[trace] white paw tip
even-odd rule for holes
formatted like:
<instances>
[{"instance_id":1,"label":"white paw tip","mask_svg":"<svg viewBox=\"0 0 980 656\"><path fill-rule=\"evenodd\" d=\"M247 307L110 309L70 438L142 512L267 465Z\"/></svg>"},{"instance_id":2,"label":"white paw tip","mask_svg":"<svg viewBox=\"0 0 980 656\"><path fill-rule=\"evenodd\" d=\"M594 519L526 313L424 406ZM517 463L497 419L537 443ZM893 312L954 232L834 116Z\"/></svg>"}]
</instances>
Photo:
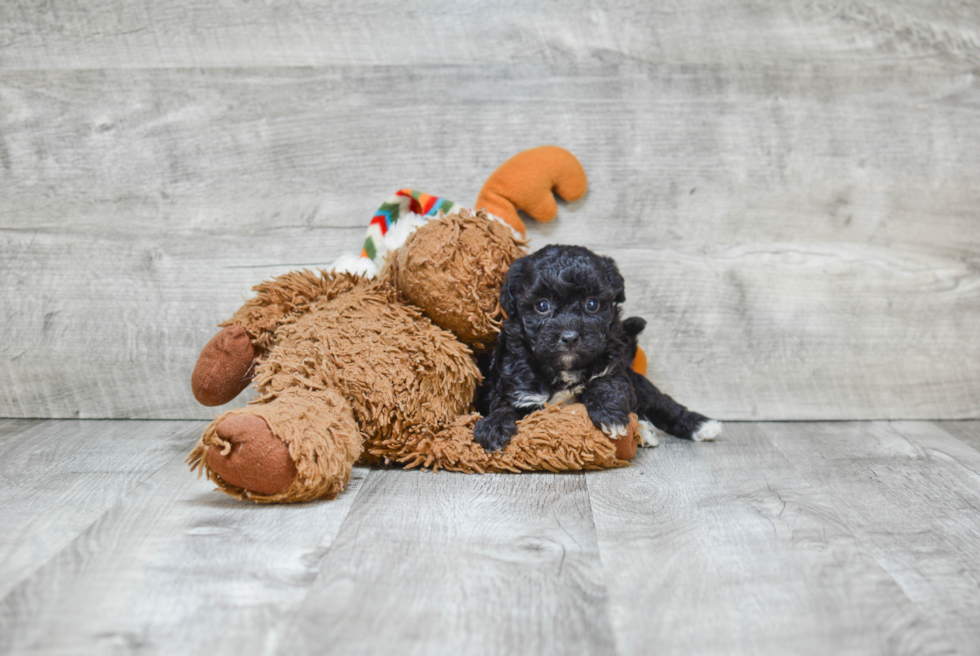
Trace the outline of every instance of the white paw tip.
<instances>
[{"instance_id":1,"label":"white paw tip","mask_svg":"<svg viewBox=\"0 0 980 656\"><path fill-rule=\"evenodd\" d=\"M693 441L709 441L713 440L720 435L722 431L722 427L721 423L715 420L709 420L702 423L696 430L692 436Z\"/></svg>"},{"instance_id":2,"label":"white paw tip","mask_svg":"<svg viewBox=\"0 0 980 656\"><path fill-rule=\"evenodd\" d=\"M626 435L628 430L628 425L614 425L610 426L603 424L600 428L605 434L611 438L616 439Z\"/></svg>"},{"instance_id":3,"label":"white paw tip","mask_svg":"<svg viewBox=\"0 0 980 656\"><path fill-rule=\"evenodd\" d=\"M660 444L656 431L656 429L653 424L646 420L640 420L638 423L638 428L641 439L640 446L644 448L654 448Z\"/></svg>"}]
</instances>

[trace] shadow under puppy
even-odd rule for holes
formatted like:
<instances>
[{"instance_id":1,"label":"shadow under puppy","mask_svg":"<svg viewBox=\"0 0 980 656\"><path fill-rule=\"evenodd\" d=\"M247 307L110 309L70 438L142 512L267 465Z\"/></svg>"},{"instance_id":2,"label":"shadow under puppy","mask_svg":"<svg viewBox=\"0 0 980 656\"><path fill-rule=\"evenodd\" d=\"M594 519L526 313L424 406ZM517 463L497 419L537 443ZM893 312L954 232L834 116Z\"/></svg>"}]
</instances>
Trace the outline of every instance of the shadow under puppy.
<instances>
[{"instance_id":1,"label":"shadow under puppy","mask_svg":"<svg viewBox=\"0 0 980 656\"><path fill-rule=\"evenodd\" d=\"M677 403L632 369L639 334L647 322L637 317L621 320L621 303L625 300L624 281L613 260L598 255L583 247L550 245L513 263L502 286L500 301L506 316L477 399L477 409L485 416L474 425L474 440L490 451L502 448L517 431L516 421L547 405L583 402L593 423L613 439L626 434L630 413L637 413L645 446L656 446L652 425L672 435L697 441L713 439L722 431L720 424Z\"/></svg>"}]
</instances>

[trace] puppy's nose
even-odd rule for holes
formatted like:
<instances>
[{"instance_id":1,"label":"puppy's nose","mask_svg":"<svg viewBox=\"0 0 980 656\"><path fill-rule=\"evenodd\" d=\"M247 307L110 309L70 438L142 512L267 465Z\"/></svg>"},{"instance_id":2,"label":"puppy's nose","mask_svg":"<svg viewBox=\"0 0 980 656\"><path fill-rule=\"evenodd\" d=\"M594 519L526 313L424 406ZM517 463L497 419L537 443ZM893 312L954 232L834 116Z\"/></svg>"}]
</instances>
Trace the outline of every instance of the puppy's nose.
<instances>
[{"instance_id":1,"label":"puppy's nose","mask_svg":"<svg viewBox=\"0 0 980 656\"><path fill-rule=\"evenodd\" d=\"M572 330L566 330L561 333L560 338L562 343L569 346L574 344L578 341L579 337L579 332Z\"/></svg>"}]
</instances>

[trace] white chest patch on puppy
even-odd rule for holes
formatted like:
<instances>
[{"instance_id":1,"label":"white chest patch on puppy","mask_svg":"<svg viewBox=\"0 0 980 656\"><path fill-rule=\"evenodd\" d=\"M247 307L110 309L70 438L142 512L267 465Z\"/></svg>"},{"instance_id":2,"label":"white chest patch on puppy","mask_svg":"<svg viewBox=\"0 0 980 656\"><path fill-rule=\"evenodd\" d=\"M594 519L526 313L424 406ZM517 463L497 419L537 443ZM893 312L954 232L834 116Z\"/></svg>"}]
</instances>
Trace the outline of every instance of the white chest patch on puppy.
<instances>
[{"instance_id":1,"label":"white chest patch on puppy","mask_svg":"<svg viewBox=\"0 0 980 656\"><path fill-rule=\"evenodd\" d=\"M583 372L580 370L561 371L557 380L556 378L555 384L562 385L563 388L553 392L546 405L565 405L577 402L585 386L581 382Z\"/></svg>"},{"instance_id":2,"label":"white chest patch on puppy","mask_svg":"<svg viewBox=\"0 0 980 656\"><path fill-rule=\"evenodd\" d=\"M517 408L536 409L543 407L550 401L548 395L519 392L512 395L512 405Z\"/></svg>"},{"instance_id":3,"label":"white chest patch on puppy","mask_svg":"<svg viewBox=\"0 0 980 656\"><path fill-rule=\"evenodd\" d=\"M577 402L584 387L583 385L577 385L567 389L556 391L551 397L545 405L565 405Z\"/></svg>"},{"instance_id":4,"label":"white chest patch on puppy","mask_svg":"<svg viewBox=\"0 0 980 656\"><path fill-rule=\"evenodd\" d=\"M612 370L612 366L608 366L600 372L590 377L590 381L603 377L609 374Z\"/></svg>"}]
</instances>

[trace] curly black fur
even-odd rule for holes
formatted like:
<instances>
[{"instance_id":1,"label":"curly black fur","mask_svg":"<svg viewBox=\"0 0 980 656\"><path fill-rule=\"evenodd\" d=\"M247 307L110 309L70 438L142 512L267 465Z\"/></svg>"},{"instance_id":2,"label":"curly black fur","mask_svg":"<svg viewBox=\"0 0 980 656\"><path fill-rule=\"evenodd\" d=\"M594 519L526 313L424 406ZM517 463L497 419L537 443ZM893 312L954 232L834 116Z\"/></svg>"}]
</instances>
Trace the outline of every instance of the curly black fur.
<instances>
[{"instance_id":1,"label":"curly black fur","mask_svg":"<svg viewBox=\"0 0 980 656\"><path fill-rule=\"evenodd\" d=\"M621 320L621 303L625 300L624 281L613 259L600 256L583 247L553 245L513 262L501 291L501 304L506 316L477 399L477 408L484 416L474 427L475 440L490 451L503 447L516 431L516 421L547 404L581 400L594 424L610 435L624 434L631 411L669 433L681 437L691 437L708 418L687 410L632 370L639 335L647 322L637 317Z\"/></svg>"}]
</instances>

